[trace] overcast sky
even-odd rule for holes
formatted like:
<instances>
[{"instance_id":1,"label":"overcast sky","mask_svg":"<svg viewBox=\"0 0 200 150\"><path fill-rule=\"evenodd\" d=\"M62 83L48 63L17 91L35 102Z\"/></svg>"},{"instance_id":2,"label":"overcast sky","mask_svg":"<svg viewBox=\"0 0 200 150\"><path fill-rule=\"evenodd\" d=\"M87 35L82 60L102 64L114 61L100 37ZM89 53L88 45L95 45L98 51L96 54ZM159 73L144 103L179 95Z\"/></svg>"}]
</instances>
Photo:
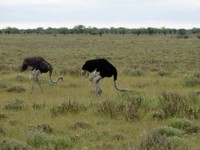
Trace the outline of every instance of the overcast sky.
<instances>
[{"instance_id":1,"label":"overcast sky","mask_svg":"<svg viewBox=\"0 0 200 150\"><path fill-rule=\"evenodd\" d=\"M0 0L0 28L12 27L16 27L20 29L34 28L41 27L47 28L48 27L65 27L72 28L77 25L83 25L87 27L117 27L137 28L144 27L155 27L159 28L163 27L170 28L185 28L189 29L195 27L200 28L200 0Z\"/></svg>"}]
</instances>

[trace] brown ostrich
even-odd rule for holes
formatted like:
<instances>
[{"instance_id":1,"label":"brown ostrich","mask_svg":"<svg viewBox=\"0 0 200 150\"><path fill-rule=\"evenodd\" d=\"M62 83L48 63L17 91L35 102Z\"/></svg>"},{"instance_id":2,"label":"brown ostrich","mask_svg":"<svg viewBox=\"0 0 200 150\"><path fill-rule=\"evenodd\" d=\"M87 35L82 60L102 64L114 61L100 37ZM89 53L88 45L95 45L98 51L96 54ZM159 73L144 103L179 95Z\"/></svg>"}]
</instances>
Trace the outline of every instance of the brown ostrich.
<instances>
[{"instance_id":1,"label":"brown ostrich","mask_svg":"<svg viewBox=\"0 0 200 150\"><path fill-rule=\"evenodd\" d=\"M41 85L40 86L39 76L41 73L45 73L49 72L50 80L52 83L56 83L60 80L63 80L63 77L61 76L58 77L57 80L53 80L52 77L52 73L53 69L51 65L52 64L50 64L43 58L39 56L34 56L26 58L25 58L21 67L21 71L25 71L28 67L29 68L32 70L32 74L34 82L33 81L32 87L30 91L31 94L34 88L35 83L37 83L39 86L42 93L43 91Z\"/></svg>"}]
</instances>

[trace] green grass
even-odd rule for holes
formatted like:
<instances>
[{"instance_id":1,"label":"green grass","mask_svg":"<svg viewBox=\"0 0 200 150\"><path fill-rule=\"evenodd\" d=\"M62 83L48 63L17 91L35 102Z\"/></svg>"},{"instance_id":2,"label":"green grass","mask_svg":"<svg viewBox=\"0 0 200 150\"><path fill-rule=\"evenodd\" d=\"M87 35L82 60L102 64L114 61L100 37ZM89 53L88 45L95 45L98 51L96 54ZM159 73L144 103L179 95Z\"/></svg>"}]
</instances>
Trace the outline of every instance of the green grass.
<instances>
[{"instance_id":1,"label":"green grass","mask_svg":"<svg viewBox=\"0 0 200 150\"><path fill-rule=\"evenodd\" d=\"M127 35L103 35L103 37L87 35L21 35L7 35L1 34L0 39L0 117L0 145L13 147L22 146L32 149L46 148L85 149L98 149L102 150L111 149L122 149L127 150L138 149L141 143L141 137L150 133L155 129L164 127L170 123L171 119L178 117L182 118L186 118L199 129L200 123L200 89L198 72L200 72L200 44L199 39L192 37L188 39L178 39L174 36L152 35L154 36L143 35L139 36ZM99 83L104 93L100 96L96 96L94 92L94 85L88 81L87 76L80 76L80 71L83 64L86 60L100 57L104 57L114 64L118 70L118 86L129 88L131 91L127 94L117 92L114 88L113 83L113 79L109 78L104 79ZM19 68L24 58L33 55L39 55L44 57L54 67L53 78L63 75L64 81L57 84L50 83L48 74L41 74L41 82L44 93L40 93L40 88L36 85L32 94L29 93L32 83L29 70L23 73L19 72ZM187 134L177 139L178 142L183 141L188 145L190 149L195 150L200 147L199 141L200 133L198 131L192 134ZM37 126L42 124L46 124L52 129L52 133L44 133L36 130ZM160 112L165 113L163 117L154 117ZM42 137L41 141L35 141L37 136ZM183 104L188 107L182 108ZM172 115L171 110L175 111Z\"/></svg>"}]
</instances>

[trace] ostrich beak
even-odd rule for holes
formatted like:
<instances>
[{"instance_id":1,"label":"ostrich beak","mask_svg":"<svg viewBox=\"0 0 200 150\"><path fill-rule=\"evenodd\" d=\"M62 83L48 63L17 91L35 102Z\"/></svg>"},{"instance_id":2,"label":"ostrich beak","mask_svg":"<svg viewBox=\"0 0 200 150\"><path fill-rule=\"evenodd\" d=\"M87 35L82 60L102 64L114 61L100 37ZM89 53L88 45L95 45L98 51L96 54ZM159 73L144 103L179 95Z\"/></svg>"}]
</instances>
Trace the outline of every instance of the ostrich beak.
<instances>
[{"instance_id":1,"label":"ostrich beak","mask_svg":"<svg viewBox=\"0 0 200 150\"><path fill-rule=\"evenodd\" d=\"M87 72L85 70L81 70L81 75L83 75Z\"/></svg>"}]
</instances>

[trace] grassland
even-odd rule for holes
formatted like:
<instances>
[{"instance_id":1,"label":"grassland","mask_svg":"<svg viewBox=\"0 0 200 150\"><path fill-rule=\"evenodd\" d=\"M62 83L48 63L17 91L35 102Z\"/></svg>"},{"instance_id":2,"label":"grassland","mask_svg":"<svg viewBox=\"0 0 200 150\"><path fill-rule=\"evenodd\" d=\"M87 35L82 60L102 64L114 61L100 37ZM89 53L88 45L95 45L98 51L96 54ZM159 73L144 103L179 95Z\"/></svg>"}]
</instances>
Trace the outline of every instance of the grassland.
<instances>
[{"instance_id":1,"label":"grassland","mask_svg":"<svg viewBox=\"0 0 200 150\"><path fill-rule=\"evenodd\" d=\"M155 129L162 127L168 127L173 119L185 119L190 122L191 126L187 125L178 129L182 134L174 136L180 138L177 143L186 144L185 149L197 150L200 146L199 140L200 134L200 40L192 36L188 39L178 39L173 35L155 35L151 36L145 35L138 36L128 35L105 35L101 36L81 35L6 35L2 34L0 37L0 109L0 148L5 147L14 147L30 149L97 149L101 150L120 149L128 150L137 149L142 149L141 144L147 143L148 135ZM80 70L84 62L88 59L98 58L100 57L107 58L118 70L118 87L126 87L132 90L128 93L120 93L115 90L113 84L113 79L107 77L99 83L104 93L100 96L96 96L92 91L94 87L88 80L86 76L80 76ZM65 80L55 85L50 83L48 74L41 74L41 80L44 93L41 93L37 85L32 95L29 92L32 83L29 70L23 73L19 72L19 68L24 58L33 55L38 55L42 56L51 63L54 69L53 76L55 78L61 74ZM162 136L156 143L161 143L166 140L166 136ZM152 137L148 142L155 145ZM177 146L177 149L183 149L183 147Z\"/></svg>"}]
</instances>

